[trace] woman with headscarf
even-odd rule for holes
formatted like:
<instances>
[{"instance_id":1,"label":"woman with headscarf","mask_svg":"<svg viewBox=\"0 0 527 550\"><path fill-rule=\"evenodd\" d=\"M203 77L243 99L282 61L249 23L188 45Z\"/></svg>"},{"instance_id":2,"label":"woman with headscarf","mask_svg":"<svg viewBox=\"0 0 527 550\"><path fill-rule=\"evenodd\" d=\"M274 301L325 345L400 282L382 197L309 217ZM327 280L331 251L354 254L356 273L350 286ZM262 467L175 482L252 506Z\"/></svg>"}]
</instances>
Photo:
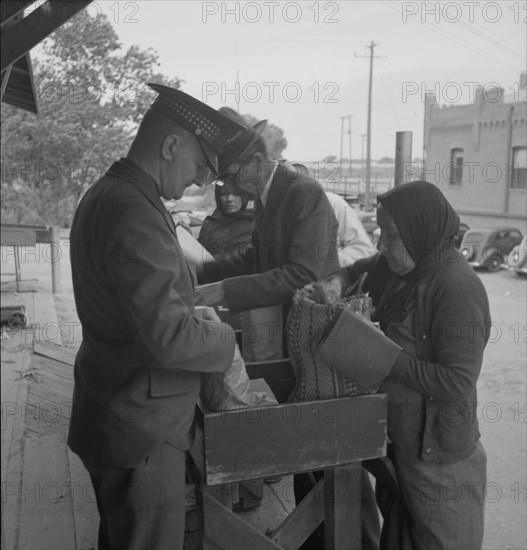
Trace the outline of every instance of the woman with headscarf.
<instances>
[{"instance_id":1,"label":"woman with headscarf","mask_svg":"<svg viewBox=\"0 0 527 550\"><path fill-rule=\"evenodd\" d=\"M385 479L377 479L378 504L385 518L380 548L459 549L481 549L484 518L483 511L486 476L486 454L479 440L476 385L490 326L488 298L479 278L454 246L459 224L459 217L437 187L424 181L416 181L397 187L378 197L377 219L381 230L378 254L339 271L322 285L328 300L335 299L365 271L364 290L368 291L374 306L372 321L379 323L382 331L403 349L380 389L388 396L388 454L395 468L396 483L389 487ZM409 519L406 534L401 532L393 522ZM404 511L392 507L396 496L402 499Z\"/></svg>"},{"instance_id":2,"label":"woman with headscarf","mask_svg":"<svg viewBox=\"0 0 527 550\"><path fill-rule=\"evenodd\" d=\"M198 240L210 253L216 260L223 261L233 258L244 252L251 241L251 236L254 224L252 212L247 211L248 200L237 193L231 185L225 184L221 186L215 184L215 194L216 208L212 214L205 218L199 235Z\"/></svg>"}]
</instances>

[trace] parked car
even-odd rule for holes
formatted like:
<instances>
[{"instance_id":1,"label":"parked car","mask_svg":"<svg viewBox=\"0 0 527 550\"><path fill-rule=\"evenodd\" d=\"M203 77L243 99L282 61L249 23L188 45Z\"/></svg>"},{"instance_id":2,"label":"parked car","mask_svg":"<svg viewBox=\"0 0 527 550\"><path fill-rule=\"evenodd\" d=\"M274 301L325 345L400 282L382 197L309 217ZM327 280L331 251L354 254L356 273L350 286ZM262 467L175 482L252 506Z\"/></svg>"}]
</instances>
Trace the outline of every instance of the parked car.
<instances>
[{"instance_id":1,"label":"parked car","mask_svg":"<svg viewBox=\"0 0 527 550\"><path fill-rule=\"evenodd\" d=\"M485 268L490 272L494 272L499 271L510 253L515 246L520 244L522 238L522 234L518 229L509 227L502 227L495 229L474 229L466 231L461 244L461 253L473 267Z\"/></svg>"},{"instance_id":2,"label":"parked car","mask_svg":"<svg viewBox=\"0 0 527 550\"><path fill-rule=\"evenodd\" d=\"M458 248L459 249L463 240L465 233L469 230L469 226L468 225L464 223L460 223L459 229L454 241L456 248Z\"/></svg>"},{"instance_id":3,"label":"parked car","mask_svg":"<svg viewBox=\"0 0 527 550\"><path fill-rule=\"evenodd\" d=\"M508 268L514 271L520 275L527 275L527 235L523 237L523 238L520 244L514 247L510 253L508 259Z\"/></svg>"}]
</instances>

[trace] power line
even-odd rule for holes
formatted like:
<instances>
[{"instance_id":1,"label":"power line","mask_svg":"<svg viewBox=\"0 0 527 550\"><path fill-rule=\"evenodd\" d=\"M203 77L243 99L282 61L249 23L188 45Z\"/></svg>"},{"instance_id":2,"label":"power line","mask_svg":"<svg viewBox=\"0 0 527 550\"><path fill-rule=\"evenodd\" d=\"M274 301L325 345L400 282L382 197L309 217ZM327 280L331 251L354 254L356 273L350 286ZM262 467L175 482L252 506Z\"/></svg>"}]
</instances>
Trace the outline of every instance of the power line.
<instances>
[{"instance_id":1,"label":"power line","mask_svg":"<svg viewBox=\"0 0 527 550\"><path fill-rule=\"evenodd\" d=\"M492 56L486 51L478 48L468 42L438 26L437 22L433 25L429 22L425 20L424 22L432 32L435 32L450 41L458 44L471 51L477 55L486 59L503 67L505 67L512 71L516 71L518 69L509 65L504 61ZM399 10L389 2L385 0L382 2L391 9L399 12Z\"/></svg>"}]
</instances>

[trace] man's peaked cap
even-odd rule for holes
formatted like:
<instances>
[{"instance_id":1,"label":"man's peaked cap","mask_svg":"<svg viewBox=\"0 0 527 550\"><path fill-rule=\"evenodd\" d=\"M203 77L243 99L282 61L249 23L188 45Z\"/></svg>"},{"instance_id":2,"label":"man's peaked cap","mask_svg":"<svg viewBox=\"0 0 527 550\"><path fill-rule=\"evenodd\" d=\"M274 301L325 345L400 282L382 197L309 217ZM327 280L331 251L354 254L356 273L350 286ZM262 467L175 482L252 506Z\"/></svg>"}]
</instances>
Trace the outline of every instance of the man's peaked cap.
<instances>
[{"instance_id":1,"label":"man's peaked cap","mask_svg":"<svg viewBox=\"0 0 527 550\"><path fill-rule=\"evenodd\" d=\"M222 152L226 144L241 132L247 130L246 126L212 108L191 96L179 90L155 83L149 83L147 85L159 94L152 105L152 108L164 114L174 120L184 128L211 146L218 155Z\"/></svg>"}]
</instances>

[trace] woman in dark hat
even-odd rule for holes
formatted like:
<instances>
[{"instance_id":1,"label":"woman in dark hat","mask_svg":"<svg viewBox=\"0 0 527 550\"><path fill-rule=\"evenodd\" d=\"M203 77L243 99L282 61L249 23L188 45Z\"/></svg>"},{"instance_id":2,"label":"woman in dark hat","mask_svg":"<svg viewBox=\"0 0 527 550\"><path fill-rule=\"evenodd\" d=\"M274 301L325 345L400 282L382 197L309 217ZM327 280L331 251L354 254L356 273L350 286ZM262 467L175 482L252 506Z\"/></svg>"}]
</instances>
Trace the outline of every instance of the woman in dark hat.
<instances>
[{"instance_id":1,"label":"woman in dark hat","mask_svg":"<svg viewBox=\"0 0 527 550\"><path fill-rule=\"evenodd\" d=\"M244 252L247 246L251 241L251 236L254 224L252 211L247 210L248 199L237 192L232 185L228 184L221 185L215 184L215 199L217 207L212 214L206 217L201 228L198 240L212 255L216 260L223 261L233 258Z\"/></svg>"},{"instance_id":2,"label":"woman in dark hat","mask_svg":"<svg viewBox=\"0 0 527 550\"><path fill-rule=\"evenodd\" d=\"M490 316L487 294L479 278L453 245L460 219L439 189L431 183L416 181L395 188L378 197L377 218L381 232L377 255L357 262L351 267L338 272L323 285L328 300L335 299L364 272L369 273L363 286L372 298L374 309L372 320L380 323L381 330L403 349L380 389L388 395L388 453L395 467L399 495L390 494L384 481L377 479L378 504L385 515L381 548L408 548L431 549L479 549L482 543L484 491L486 480L486 454L479 440L476 385L490 326ZM397 495L401 498L409 516L410 536L405 539L398 533L394 533L389 511Z\"/></svg>"}]
</instances>

